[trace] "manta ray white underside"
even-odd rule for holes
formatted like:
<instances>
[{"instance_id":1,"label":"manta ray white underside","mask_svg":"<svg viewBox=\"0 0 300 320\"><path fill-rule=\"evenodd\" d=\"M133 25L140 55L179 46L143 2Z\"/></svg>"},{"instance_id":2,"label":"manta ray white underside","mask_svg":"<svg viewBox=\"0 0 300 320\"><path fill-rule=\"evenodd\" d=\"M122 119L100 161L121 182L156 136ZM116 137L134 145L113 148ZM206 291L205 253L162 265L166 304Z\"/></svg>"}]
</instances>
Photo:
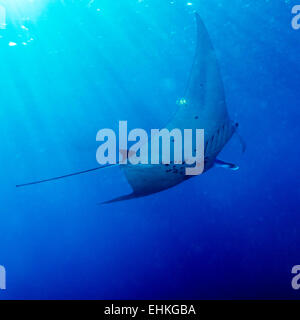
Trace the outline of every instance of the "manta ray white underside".
<instances>
[{"instance_id":1,"label":"manta ray white underside","mask_svg":"<svg viewBox=\"0 0 300 320\"><path fill-rule=\"evenodd\" d=\"M230 119L228 115L226 104L223 84L215 52L208 33L199 15L196 12L195 16L197 25L197 43L195 57L192 66L186 90L181 100L185 102L176 104L177 111L174 117L166 127L169 131L176 128L181 130L188 129L204 129L204 172L216 165L235 170L239 167L215 159L232 136L236 130L236 126ZM162 191L177 185L191 177L184 174L186 164L177 165L171 162L171 164L151 165L140 164L136 165L128 164L124 165L120 165L127 179L133 190L131 194L119 197L115 199L104 202L109 203L141 197ZM19 185L16 187L21 187L56 180L105 168L112 165L107 165L87 170L58 177Z\"/></svg>"},{"instance_id":2,"label":"manta ray white underside","mask_svg":"<svg viewBox=\"0 0 300 320\"><path fill-rule=\"evenodd\" d=\"M208 33L199 15L195 14L197 25L197 44L195 56L187 86L182 99L185 103L180 103L176 105L178 109L174 117L166 127L170 130L177 128L182 130L187 129L204 129L205 135L205 164L204 171L208 170L214 165L217 156L232 136L236 129L236 125L229 119L226 104L223 84L215 52ZM171 163L171 165L145 165L141 164L137 165L122 165L122 168L133 190L132 194L124 196L105 202L108 203L140 197L156 193L174 186L182 182L191 177L184 175L185 165L175 165ZM225 166L232 169L238 168L233 165L218 161L216 165Z\"/></svg>"}]
</instances>

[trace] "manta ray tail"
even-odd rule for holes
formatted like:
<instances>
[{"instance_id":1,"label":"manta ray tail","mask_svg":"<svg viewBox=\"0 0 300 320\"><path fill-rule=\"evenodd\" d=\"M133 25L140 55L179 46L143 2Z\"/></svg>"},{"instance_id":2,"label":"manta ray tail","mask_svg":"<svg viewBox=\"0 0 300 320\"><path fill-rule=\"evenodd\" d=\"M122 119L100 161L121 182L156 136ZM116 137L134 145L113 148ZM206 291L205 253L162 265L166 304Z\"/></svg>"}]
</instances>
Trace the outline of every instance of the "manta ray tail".
<instances>
[{"instance_id":1,"label":"manta ray tail","mask_svg":"<svg viewBox=\"0 0 300 320\"><path fill-rule=\"evenodd\" d=\"M98 167L74 173L68 174L61 176L36 181L23 184L16 185L17 188L22 187L39 184L52 181L58 180L74 176L84 174L102 169L113 166L116 166L113 164L107 164L109 165L105 165Z\"/></svg>"}]
</instances>

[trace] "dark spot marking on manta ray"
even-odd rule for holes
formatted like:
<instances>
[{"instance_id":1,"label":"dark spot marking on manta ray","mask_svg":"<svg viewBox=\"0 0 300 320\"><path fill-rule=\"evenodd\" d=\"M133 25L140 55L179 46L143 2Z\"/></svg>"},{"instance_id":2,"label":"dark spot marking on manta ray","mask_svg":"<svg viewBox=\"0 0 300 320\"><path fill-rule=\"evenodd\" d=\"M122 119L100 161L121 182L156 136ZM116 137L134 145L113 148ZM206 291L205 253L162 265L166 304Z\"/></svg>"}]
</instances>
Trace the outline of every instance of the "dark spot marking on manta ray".
<instances>
[{"instance_id":1,"label":"dark spot marking on manta ray","mask_svg":"<svg viewBox=\"0 0 300 320\"><path fill-rule=\"evenodd\" d=\"M199 119L199 117L197 116L195 116L195 119Z\"/></svg>"}]
</instances>

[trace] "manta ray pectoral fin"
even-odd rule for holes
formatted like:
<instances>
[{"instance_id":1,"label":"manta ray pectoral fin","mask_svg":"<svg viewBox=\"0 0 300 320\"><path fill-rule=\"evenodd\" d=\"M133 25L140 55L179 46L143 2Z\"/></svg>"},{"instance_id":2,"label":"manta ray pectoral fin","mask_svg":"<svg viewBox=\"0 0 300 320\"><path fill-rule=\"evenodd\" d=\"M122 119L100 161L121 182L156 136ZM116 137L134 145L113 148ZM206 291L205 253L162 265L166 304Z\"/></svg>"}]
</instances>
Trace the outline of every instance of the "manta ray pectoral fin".
<instances>
[{"instance_id":1,"label":"manta ray pectoral fin","mask_svg":"<svg viewBox=\"0 0 300 320\"><path fill-rule=\"evenodd\" d=\"M231 170L235 171L239 169L239 166L236 165L231 163L228 163L218 159L215 160L215 165L216 167L220 167Z\"/></svg>"},{"instance_id":2,"label":"manta ray pectoral fin","mask_svg":"<svg viewBox=\"0 0 300 320\"><path fill-rule=\"evenodd\" d=\"M100 205L107 204L115 203L116 202L120 202L122 201L134 199L140 197L135 194L136 193L133 193L126 195L115 198L111 200L105 201L100 203Z\"/></svg>"}]
</instances>

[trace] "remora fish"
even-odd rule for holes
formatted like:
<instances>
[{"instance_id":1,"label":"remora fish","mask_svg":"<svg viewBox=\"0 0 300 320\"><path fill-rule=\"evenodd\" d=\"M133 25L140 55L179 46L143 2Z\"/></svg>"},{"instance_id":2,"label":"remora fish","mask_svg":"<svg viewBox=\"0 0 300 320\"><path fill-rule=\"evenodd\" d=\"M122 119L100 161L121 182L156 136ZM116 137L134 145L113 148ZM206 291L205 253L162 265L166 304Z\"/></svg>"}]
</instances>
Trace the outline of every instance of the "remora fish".
<instances>
[{"instance_id":1,"label":"remora fish","mask_svg":"<svg viewBox=\"0 0 300 320\"><path fill-rule=\"evenodd\" d=\"M170 131L176 128L183 130L187 128L190 129L204 129L205 134L204 139L205 143L204 148L204 172L210 169L215 165L233 170L238 170L237 166L217 159L218 155L236 131L237 127L230 119L227 110L223 84L215 52L208 33L199 15L195 14L197 25L197 43L196 52L190 75L184 96L179 100L177 113L166 128ZM170 188L181 183L191 177L184 174L185 164L177 165L169 165L164 164L156 165L151 165L139 164L137 165L128 164L120 166L133 190L131 194L123 196L102 203L109 203L142 197L156 193ZM113 165L107 165L92 169L57 177L19 185L16 187L21 187L46 182L60 179L106 168Z\"/></svg>"}]
</instances>

